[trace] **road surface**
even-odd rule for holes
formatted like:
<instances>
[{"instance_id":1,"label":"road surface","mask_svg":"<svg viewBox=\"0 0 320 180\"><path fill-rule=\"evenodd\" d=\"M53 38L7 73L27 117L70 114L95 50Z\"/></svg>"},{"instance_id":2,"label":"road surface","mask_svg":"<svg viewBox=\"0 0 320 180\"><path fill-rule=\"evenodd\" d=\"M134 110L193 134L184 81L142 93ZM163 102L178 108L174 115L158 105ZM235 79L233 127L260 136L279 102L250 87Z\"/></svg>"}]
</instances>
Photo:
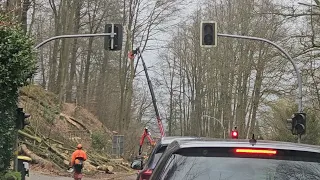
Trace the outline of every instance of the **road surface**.
<instances>
[{"instance_id":1,"label":"road surface","mask_svg":"<svg viewBox=\"0 0 320 180\"><path fill-rule=\"evenodd\" d=\"M71 175L68 177L59 176L46 174L31 172L30 175L30 177L27 177L26 180L73 180L73 177L72 179ZM116 175L105 175L105 177L100 177L102 178L95 179L84 177L83 180L135 180L136 176L137 175L118 175L114 174Z\"/></svg>"}]
</instances>

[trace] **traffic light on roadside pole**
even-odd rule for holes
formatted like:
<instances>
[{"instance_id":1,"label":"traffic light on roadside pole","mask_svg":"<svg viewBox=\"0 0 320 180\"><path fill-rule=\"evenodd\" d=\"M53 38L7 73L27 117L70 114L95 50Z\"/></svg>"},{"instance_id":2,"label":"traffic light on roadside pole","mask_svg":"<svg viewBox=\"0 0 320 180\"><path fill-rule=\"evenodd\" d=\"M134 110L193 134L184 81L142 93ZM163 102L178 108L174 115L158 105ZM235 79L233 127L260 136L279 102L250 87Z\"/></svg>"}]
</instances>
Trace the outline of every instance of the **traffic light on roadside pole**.
<instances>
[{"instance_id":1,"label":"traffic light on roadside pole","mask_svg":"<svg viewBox=\"0 0 320 180\"><path fill-rule=\"evenodd\" d=\"M113 51L117 51L122 49L123 33L123 26L120 24L106 24L105 27L105 33L115 33L115 34L112 38L112 34L108 36L105 36L104 41L104 49L106 50Z\"/></svg>"},{"instance_id":2,"label":"traffic light on roadside pole","mask_svg":"<svg viewBox=\"0 0 320 180\"><path fill-rule=\"evenodd\" d=\"M16 129L24 129L25 126L30 124L30 121L29 123L28 119L31 115L24 112L23 113L23 108L18 108L17 111L16 127Z\"/></svg>"},{"instance_id":3,"label":"traffic light on roadside pole","mask_svg":"<svg viewBox=\"0 0 320 180\"><path fill-rule=\"evenodd\" d=\"M231 138L234 139L238 139L238 132L237 127L233 127L235 128L231 131Z\"/></svg>"},{"instance_id":4,"label":"traffic light on roadside pole","mask_svg":"<svg viewBox=\"0 0 320 180\"><path fill-rule=\"evenodd\" d=\"M293 135L302 135L306 133L306 113L295 113L292 117L291 119L287 119L287 128L291 131Z\"/></svg>"},{"instance_id":5,"label":"traffic light on roadside pole","mask_svg":"<svg viewBox=\"0 0 320 180\"><path fill-rule=\"evenodd\" d=\"M294 130L294 134L298 135L302 135L306 133L306 113L295 113L293 119L292 117L292 122L293 126L292 126Z\"/></svg>"},{"instance_id":6,"label":"traffic light on roadside pole","mask_svg":"<svg viewBox=\"0 0 320 180\"><path fill-rule=\"evenodd\" d=\"M200 27L200 46L205 48L209 48L216 47L217 45L217 23L213 21L202 21Z\"/></svg>"}]
</instances>

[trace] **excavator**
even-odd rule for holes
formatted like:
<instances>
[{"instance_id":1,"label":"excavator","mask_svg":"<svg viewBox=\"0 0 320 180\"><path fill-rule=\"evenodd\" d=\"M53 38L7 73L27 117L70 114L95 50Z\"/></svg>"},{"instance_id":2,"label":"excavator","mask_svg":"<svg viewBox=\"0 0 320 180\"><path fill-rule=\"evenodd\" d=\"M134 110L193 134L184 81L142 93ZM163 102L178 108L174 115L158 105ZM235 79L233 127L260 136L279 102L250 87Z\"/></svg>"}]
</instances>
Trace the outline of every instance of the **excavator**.
<instances>
[{"instance_id":1,"label":"excavator","mask_svg":"<svg viewBox=\"0 0 320 180\"><path fill-rule=\"evenodd\" d=\"M142 148L144 141L144 140L146 137L151 145L152 146L154 147L155 143L156 142L152 139L150 131L149 132L148 127L145 127L144 131L140 139L139 148L139 157L142 153Z\"/></svg>"}]
</instances>

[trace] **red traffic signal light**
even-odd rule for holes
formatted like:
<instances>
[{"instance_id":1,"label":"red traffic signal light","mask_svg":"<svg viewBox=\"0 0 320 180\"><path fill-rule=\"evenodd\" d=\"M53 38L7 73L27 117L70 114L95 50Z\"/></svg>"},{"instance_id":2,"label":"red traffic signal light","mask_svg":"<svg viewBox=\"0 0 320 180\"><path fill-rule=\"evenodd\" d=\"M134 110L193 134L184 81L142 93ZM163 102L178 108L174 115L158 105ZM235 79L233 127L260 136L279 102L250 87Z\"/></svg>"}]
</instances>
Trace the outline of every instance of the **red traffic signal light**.
<instances>
[{"instance_id":1,"label":"red traffic signal light","mask_svg":"<svg viewBox=\"0 0 320 180\"><path fill-rule=\"evenodd\" d=\"M238 139L238 131L237 130L233 130L231 133L232 139Z\"/></svg>"}]
</instances>

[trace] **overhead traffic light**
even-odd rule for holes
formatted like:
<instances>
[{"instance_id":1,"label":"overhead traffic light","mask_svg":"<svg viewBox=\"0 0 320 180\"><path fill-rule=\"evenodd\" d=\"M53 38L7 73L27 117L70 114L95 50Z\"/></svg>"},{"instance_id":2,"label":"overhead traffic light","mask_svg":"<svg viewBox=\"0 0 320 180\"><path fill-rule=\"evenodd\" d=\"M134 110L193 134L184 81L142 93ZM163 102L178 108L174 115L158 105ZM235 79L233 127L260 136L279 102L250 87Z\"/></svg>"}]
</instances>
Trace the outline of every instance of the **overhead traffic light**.
<instances>
[{"instance_id":1,"label":"overhead traffic light","mask_svg":"<svg viewBox=\"0 0 320 180\"><path fill-rule=\"evenodd\" d=\"M217 45L217 26L216 22L212 21L203 21L201 22L200 31L200 46L202 47L209 48L216 47Z\"/></svg>"},{"instance_id":2,"label":"overhead traffic light","mask_svg":"<svg viewBox=\"0 0 320 180\"><path fill-rule=\"evenodd\" d=\"M24 129L25 126L30 124L31 123L27 120L31 115L24 112L23 113L23 108L18 108L17 111L16 127L16 129Z\"/></svg>"},{"instance_id":3,"label":"overhead traffic light","mask_svg":"<svg viewBox=\"0 0 320 180\"><path fill-rule=\"evenodd\" d=\"M120 24L106 24L105 27L105 33L112 33L112 29L115 34L114 37L110 36L105 36L105 40L104 45L105 50L116 51L120 50L122 49L123 33L123 26Z\"/></svg>"},{"instance_id":4,"label":"overhead traffic light","mask_svg":"<svg viewBox=\"0 0 320 180\"><path fill-rule=\"evenodd\" d=\"M238 132L237 127L233 127L235 128L231 131L231 138L234 139L238 139Z\"/></svg>"}]
</instances>

